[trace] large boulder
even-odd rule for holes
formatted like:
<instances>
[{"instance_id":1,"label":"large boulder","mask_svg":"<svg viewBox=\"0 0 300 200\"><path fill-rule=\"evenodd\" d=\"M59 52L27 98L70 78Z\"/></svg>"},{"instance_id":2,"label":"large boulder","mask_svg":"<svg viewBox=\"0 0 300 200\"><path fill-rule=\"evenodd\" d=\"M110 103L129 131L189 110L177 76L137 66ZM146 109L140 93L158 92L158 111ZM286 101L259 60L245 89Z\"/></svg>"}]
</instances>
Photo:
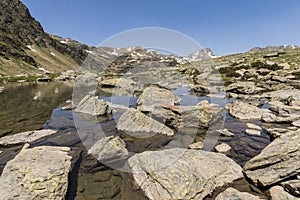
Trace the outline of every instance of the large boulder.
<instances>
[{"instance_id":1,"label":"large boulder","mask_svg":"<svg viewBox=\"0 0 300 200\"><path fill-rule=\"evenodd\" d=\"M148 112L153 111L155 106L166 105L170 105L170 106L174 105L179 102L179 99L169 90L162 88L161 88L154 86L150 86L145 89L137 101L138 109L143 112Z\"/></svg>"},{"instance_id":2,"label":"large boulder","mask_svg":"<svg viewBox=\"0 0 300 200\"><path fill-rule=\"evenodd\" d=\"M256 120L254 119L260 120L263 113L267 112L266 110L258 108L258 107L240 101L236 101L234 102L226 105L226 109L228 109L228 112L234 117L238 119L245 120Z\"/></svg>"},{"instance_id":3,"label":"large boulder","mask_svg":"<svg viewBox=\"0 0 300 200\"><path fill-rule=\"evenodd\" d=\"M44 129L45 130L41 130L29 131L16 134L7 136L0 138L0 146L5 146L18 145L26 143L30 143L40 139L54 134L58 132L56 130Z\"/></svg>"},{"instance_id":4,"label":"large boulder","mask_svg":"<svg viewBox=\"0 0 300 200\"><path fill-rule=\"evenodd\" d=\"M158 134L168 136L172 136L174 135L174 131L163 124L159 122L139 111L131 108L124 112L117 122L117 124L116 128L119 130L136 137L147 137L152 136Z\"/></svg>"},{"instance_id":5,"label":"large boulder","mask_svg":"<svg viewBox=\"0 0 300 200\"><path fill-rule=\"evenodd\" d=\"M300 174L300 130L296 130L298 131L289 132L283 135L276 139L270 144L257 156L253 158L245 164L244 168L246 176L253 181L255 185L260 186L268 186L282 181L292 177Z\"/></svg>"},{"instance_id":6,"label":"large boulder","mask_svg":"<svg viewBox=\"0 0 300 200\"><path fill-rule=\"evenodd\" d=\"M78 112L92 115L99 116L110 114L112 111L109 105L106 101L100 99L96 96L87 95L80 101L76 107L75 112Z\"/></svg>"},{"instance_id":7,"label":"large boulder","mask_svg":"<svg viewBox=\"0 0 300 200\"><path fill-rule=\"evenodd\" d=\"M231 188L228 188L223 192L218 195L215 200L259 200L260 198L249 193L245 192L241 192L235 189L230 187Z\"/></svg>"},{"instance_id":8,"label":"large boulder","mask_svg":"<svg viewBox=\"0 0 300 200\"><path fill-rule=\"evenodd\" d=\"M68 176L71 169L71 163L70 148L66 147L59 147L41 146L39 147L24 149L12 160L7 163L0 178L1 187L0 188L1 199L52 199L65 199L68 187Z\"/></svg>"},{"instance_id":9,"label":"large boulder","mask_svg":"<svg viewBox=\"0 0 300 200\"><path fill-rule=\"evenodd\" d=\"M242 171L241 167L229 158L222 154L198 150L190 150L178 148L159 151L148 151L135 155L128 160L128 164L133 173L128 174L128 180L132 182L125 184L124 192L125 190L124 199L149 199L153 200L162 199L202 199L212 193L215 189L223 186L243 177ZM131 192L136 190L141 192Z\"/></svg>"},{"instance_id":10,"label":"large boulder","mask_svg":"<svg viewBox=\"0 0 300 200\"><path fill-rule=\"evenodd\" d=\"M94 156L98 161L106 163L107 162L112 162L126 159L128 156L128 151L127 151L125 142L119 137L117 136L110 136L101 139L94 144L88 152L90 154Z\"/></svg>"}]
</instances>

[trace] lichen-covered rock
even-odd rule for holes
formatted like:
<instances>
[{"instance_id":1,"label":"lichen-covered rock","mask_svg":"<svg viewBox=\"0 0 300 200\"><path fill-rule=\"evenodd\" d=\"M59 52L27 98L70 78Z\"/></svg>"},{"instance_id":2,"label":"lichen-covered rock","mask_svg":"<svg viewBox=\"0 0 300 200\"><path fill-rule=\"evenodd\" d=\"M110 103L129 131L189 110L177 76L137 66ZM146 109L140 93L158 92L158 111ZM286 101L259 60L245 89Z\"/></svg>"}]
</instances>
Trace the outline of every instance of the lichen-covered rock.
<instances>
[{"instance_id":1,"label":"lichen-covered rock","mask_svg":"<svg viewBox=\"0 0 300 200\"><path fill-rule=\"evenodd\" d=\"M125 184L125 187L123 191L126 191L124 198L126 199L126 195L140 195L138 196L131 196L130 199L149 199L153 200L162 199L166 200L175 199L202 199L213 192L216 188L221 187L243 177L242 171L241 167L229 158L222 154L198 150L189 150L176 148L159 151L149 151L138 154L135 155L128 160L128 164L132 172L133 173L128 174L128 178L132 182L129 184ZM131 194L130 190L137 190L142 191L138 194L137 192Z\"/></svg>"},{"instance_id":2,"label":"lichen-covered rock","mask_svg":"<svg viewBox=\"0 0 300 200\"><path fill-rule=\"evenodd\" d=\"M96 96L87 95L82 99L76 107L75 112L79 112L92 115L99 116L107 114L110 114L112 111L109 105L106 101L100 99Z\"/></svg>"},{"instance_id":3,"label":"lichen-covered rock","mask_svg":"<svg viewBox=\"0 0 300 200\"><path fill-rule=\"evenodd\" d=\"M7 136L0 138L0 146L21 145L19 144L30 143L37 140L47 136L53 135L54 134L58 132L56 130L44 129L45 130L41 130L29 131L16 134Z\"/></svg>"},{"instance_id":4,"label":"lichen-covered rock","mask_svg":"<svg viewBox=\"0 0 300 200\"><path fill-rule=\"evenodd\" d=\"M249 193L245 192L241 192L233 188L227 188L226 190L218 195L215 200L260 200L260 198Z\"/></svg>"},{"instance_id":5,"label":"lichen-covered rock","mask_svg":"<svg viewBox=\"0 0 300 200\"><path fill-rule=\"evenodd\" d=\"M296 131L293 131L285 134L276 139L270 144L257 156L253 158L245 164L244 168L246 176L253 181L255 185L260 186L268 186L279 182L300 174L300 130Z\"/></svg>"},{"instance_id":6,"label":"lichen-covered rock","mask_svg":"<svg viewBox=\"0 0 300 200\"><path fill-rule=\"evenodd\" d=\"M70 148L66 147L59 147L41 146L39 147L23 149L15 158L7 163L0 178L1 187L0 188L1 199L22 199L26 200L37 199L65 199L68 186L68 175L71 169L71 156L69 156Z\"/></svg>"},{"instance_id":7,"label":"lichen-covered rock","mask_svg":"<svg viewBox=\"0 0 300 200\"><path fill-rule=\"evenodd\" d=\"M128 151L127 151L125 142L119 137L117 136L110 136L101 139L94 144L88 152L90 154L94 156L98 161L103 162L112 162L126 159L128 156Z\"/></svg>"},{"instance_id":8,"label":"lichen-covered rock","mask_svg":"<svg viewBox=\"0 0 300 200\"><path fill-rule=\"evenodd\" d=\"M123 113L121 117L119 119L116 127L117 129L126 133L129 135L133 135L137 137L147 137L152 136L158 134L169 136L170 136L174 135L174 131L163 124L151 118L139 111L135 109L128 109L127 111Z\"/></svg>"},{"instance_id":9,"label":"lichen-covered rock","mask_svg":"<svg viewBox=\"0 0 300 200\"><path fill-rule=\"evenodd\" d=\"M263 113L267 112L268 111L259 108L250 104L239 101L235 101L235 102L231 104L227 104L226 107L231 115L236 118L238 119L245 120L253 120L255 119L260 120Z\"/></svg>"}]
</instances>

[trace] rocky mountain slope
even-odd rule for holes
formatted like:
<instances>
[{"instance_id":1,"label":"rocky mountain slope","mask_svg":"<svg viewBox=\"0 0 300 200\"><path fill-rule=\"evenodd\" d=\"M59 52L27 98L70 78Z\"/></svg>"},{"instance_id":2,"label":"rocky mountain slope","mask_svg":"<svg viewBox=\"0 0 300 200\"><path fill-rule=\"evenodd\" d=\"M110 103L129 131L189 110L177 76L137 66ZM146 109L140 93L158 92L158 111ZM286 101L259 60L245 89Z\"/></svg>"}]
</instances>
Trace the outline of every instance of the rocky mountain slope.
<instances>
[{"instance_id":1,"label":"rocky mountain slope","mask_svg":"<svg viewBox=\"0 0 300 200\"><path fill-rule=\"evenodd\" d=\"M45 33L40 23L33 18L25 5L18 0L1 0L0 3L0 75L38 74L48 71L52 73L64 71L68 69L74 69L84 60L87 54L87 50L91 49L92 47L84 45L70 39L65 39Z\"/></svg>"}]
</instances>

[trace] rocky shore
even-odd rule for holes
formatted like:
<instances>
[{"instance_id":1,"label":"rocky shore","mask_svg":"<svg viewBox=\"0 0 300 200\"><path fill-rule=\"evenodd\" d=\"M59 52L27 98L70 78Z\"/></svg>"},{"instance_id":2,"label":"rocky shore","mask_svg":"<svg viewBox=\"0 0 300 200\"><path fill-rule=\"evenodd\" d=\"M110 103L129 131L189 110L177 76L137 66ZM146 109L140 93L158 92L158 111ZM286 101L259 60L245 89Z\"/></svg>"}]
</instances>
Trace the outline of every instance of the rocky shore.
<instances>
[{"instance_id":1,"label":"rocky shore","mask_svg":"<svg viewBox=\"0 0 300 200\"><path fill-rule=\"evenodd\" d=\"M87 65L90 67L75 73L69 71L57 80L75 79L73 103L60 113L72 114L73 119L60 117L56 122L50 120L47 124L57 130L47 129L24 132L0 137L0 160L5 160L0 178L2 185L0 199L64 199L68 198L83 199L207 199L273 199L300 199L300 132L299 128L300 112L299 68L298 49L288 49L283 52L261 52L240 54L213 59L215 65L202 61L181 64L179 57L162 55L136 47L124 49L99 48L103 60L93 60L99 65ZM104 70L102 74L93 73L97 70ZM106 66L108 61L113 58L113 62Z\"/></svg>"}]
</instances>

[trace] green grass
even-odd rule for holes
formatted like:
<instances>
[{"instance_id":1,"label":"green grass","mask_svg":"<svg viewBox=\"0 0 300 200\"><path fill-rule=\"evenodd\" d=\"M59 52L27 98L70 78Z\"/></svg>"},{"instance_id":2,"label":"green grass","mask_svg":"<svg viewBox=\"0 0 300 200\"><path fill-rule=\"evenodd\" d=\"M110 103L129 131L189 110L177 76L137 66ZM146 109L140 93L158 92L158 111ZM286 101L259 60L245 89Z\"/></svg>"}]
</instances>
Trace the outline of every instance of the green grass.
<instances>
[{"instance_id":1,"label":"green grass","mask_svg":"<svg viewBox=\"0 0 300 200\"><path fill-rule=\"evenodd\" d=\"M31 82L35 82L38 78L42 78L46 76L40 75L28 75L26 76L18 76L4 77L0 77L0 82L15 82L22 81ZM50 78L53 79L59 76L59 73L54 73L56 74L52 74L46 75Z\"/></svg>"}]
</instances>

